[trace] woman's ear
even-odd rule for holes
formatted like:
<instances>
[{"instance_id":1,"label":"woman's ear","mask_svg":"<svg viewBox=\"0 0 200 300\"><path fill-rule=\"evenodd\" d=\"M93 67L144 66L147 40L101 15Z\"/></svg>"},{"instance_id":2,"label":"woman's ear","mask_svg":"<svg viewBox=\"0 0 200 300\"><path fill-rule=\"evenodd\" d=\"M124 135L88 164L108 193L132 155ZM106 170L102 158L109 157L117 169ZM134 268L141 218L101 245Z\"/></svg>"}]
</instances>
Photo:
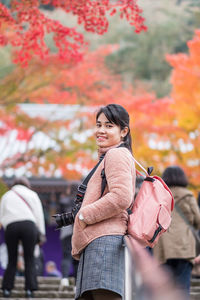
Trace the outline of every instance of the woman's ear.
<instances>
[{"instance_id":1,"label":"woman's ear","mask_svg":"<svg viewBox=\"0 0 200 300\"><path fill-rule=\"evenodd\" d=\"M128 134L129 130L128 126L127 128L126 126L121 132L121 137L122 139Z\"/></svg>"}]
</instances>

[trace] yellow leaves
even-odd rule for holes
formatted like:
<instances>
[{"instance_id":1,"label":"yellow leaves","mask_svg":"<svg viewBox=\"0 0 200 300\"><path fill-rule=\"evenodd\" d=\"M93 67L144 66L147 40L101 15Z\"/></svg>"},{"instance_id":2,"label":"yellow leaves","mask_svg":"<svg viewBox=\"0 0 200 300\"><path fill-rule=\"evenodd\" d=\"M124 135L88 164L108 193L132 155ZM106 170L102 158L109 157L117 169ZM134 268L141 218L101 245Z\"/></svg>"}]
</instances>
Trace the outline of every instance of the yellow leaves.
<instances>
[{"instance_id":1,"label":"yellow leaves","mask_svg":"<svg viewBox=\"0 0 200 300\"><path fill-rule=\"evenodd\" d=\"M178 110L176 106L177 112L176 118L178 122L178 126L185 129L188 133L195 130L200 128L199 126L200 122L200 115L197 110L196 107L196 105L192 105L192 103L191 102L185 103L184 102L180 104L179 108Z\"/></svg>"}]
</instances>

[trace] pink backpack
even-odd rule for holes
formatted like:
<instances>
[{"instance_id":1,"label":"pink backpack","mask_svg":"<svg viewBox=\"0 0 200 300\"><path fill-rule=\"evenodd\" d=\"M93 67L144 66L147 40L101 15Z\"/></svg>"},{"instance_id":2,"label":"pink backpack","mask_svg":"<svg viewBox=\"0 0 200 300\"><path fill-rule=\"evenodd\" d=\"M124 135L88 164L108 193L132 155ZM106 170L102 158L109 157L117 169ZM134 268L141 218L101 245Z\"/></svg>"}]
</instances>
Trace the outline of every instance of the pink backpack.
<instances>
[{"instance_id":1,"label":"pink backpack","mask_svg":"<svg viewBox=\"0 0 200 300\"><path fill-rule=\"evenodd\" d=\"M146 170L134 159L135 163L139 165L141 169L146 173L143 176L137 169L136 173L145 178L138 193L135 199L131 212L129 216L128 229L128 234L133 238L138 241L140 245L144 247L148 246L152 248L157 242L161 234L165 232L168 228L171 222L171 213L174 207L174 200L171 191L161 178L157 176L150 176Z\"/></svg>"}]
</instances>

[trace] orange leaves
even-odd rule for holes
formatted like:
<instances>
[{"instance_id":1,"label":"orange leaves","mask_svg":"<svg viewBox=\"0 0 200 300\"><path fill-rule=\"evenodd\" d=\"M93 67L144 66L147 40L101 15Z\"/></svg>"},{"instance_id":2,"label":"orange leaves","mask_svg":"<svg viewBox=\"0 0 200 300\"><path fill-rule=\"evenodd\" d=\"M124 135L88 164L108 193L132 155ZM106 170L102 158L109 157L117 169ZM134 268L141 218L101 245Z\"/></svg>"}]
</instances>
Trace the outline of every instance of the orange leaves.
<instances>
[{"instance_id":1,"label":"orange leaves","mask_svg":"<svg viewBox=\"0 0 200 300\"><path fill-rule=\"evenodd\" d=\"M172 107L175 113L175 119L177 123L177 129L174 133L177 140L176 144L174 139L174 146L179 143L178 157L177 162L185 167L190 180L193 185L199 186L200 178L200 159L199 161L200 153L199 149L200 141L200 65L200 30L196 30L193 40L188 42L189 54L184 54L168 55L167 59L173 67L171 81L173 86L172 91L172 97L174 101Z\"/></svg>"},{"instance_id":2,"label":"orange leaves","mask_svg":"<svg viewBox=\"0 0 200 300\"><path fill-rule=\"evenodd\" d=\"M53 119L44 112L44 119L41 113L33 116L21 119L22 125L26 130L30 127L34 128L34 137L36 137L38 131L42 131L44 141L48 137L55 142L55 146L43 151L35 150L35 154L29 152L31 159L41 155L44 159L44 163L38 158L31 168L33 173L42 172L50 173L52 167L52 173L56 170L63 176L72 176L77 178L81 176L95 164L91 156L96 149L95 142L92 136L92 129L95 123L94 111L98 106L110 103L117 103L122 105L129 111L131 119L131 129L133 137L133 144L134 152L139 160L141 157L145 163L158 161L158 150L155 155L155 149L150 148L149 140L153 140L157 142L159 136L163 136L174 129L173 121L173 111L170 110L171 99L156 99L155 95L139 90L135 90L130 86L124 87L119 76L114 76L106 67L104 61L105 57L110 53L115 50L117 46L109 46L109 45L92 52L85 52L83 60L77 64L71 64L61 62L55 55L46 59L41 62L37 60L31 62L28 68L24 69L16 68L16 70L4 80L4 86L9 90L9 86L16 82L17 89L3 97L5 103L11 101L11 99L19 99L19 102L24 102L25 99L32 103L42 104L47 103L55 105L55 113L51 114L56 117L56 107L62 104L61 108L64 112L68 105L81 105L78 109L78 113L74 114L70 113L62 114L61 118ZM19 121L14 125L21 130ZM22 132L19 137L26 135ZM10 109L11 114L14 109ZM13 119L17 120L16 115Z\"/></svg>"},{"instance_id":3,"label":"orange leaves","mask_svg":"<svg viewBox=\"0 0 200 300\"><path fill-rule=\"evenodd\" d=\"M83 58L78 64L66 61L60 61L56 54L42 60L35 59L30 62L29 67L24 69L18 68L3 81L4 88L0 89L1 100L4 105L0 113L1 120L7 124L5 128L1 127L1 134L10 128L17 127L20 133L18 138L25 138L29 128L33 128L35 138L38 132L42 132L42 149L31 149L24 155L26 164L29 159L32 163L30 169L33 174L54 174L74 178L81 178L95 163L95 152L96 148L92 132L95 121L94 111L101 105L105 105L109 103L118 103L122 105L128 110L131 120L131 131L133 138L133 149L135 157L146 166L154 166L157 172L161 172L170 164L179 164L185 168L193 184L197 185L200 181L199 164L199 147L200 143L199 122L200 118L199 55L200 35L198 31L193 41L188 43L191 48L188 55L184 54L171 55L167 57L173 67L172 80L173 88L171 97L157 99L154 93L149 93L143 90L135 89L130 86L124 86L119 76L114 76L106 67L104 62L106 55L115 51L115 47L111 46L102 47L96 51L92 52L85 50ZM30 116L25 117L23 112L19 112L20 117L16 117L16 101L21 103L25 101L40 104L51 104L51 107L60 107L62 111L61 118L51 118L44 113L44 118L41 113L31 118ZM51 147L44 148L46 138L47 144L51 139ZM67 110L68 107L76 107L76 112ZM17 164L25 163L16 156L14 161L18 158ZM56 116L56 111L51 114Z\"/></svg>"},{"instance_id":4,"label":"orange leaves","mask_svg":"<svg viewBox=\"0 0 200 300\"><path fill-rule=\"evenodd\" d=\"M116 49L116 47L105 46L94 52L86 52L82 61L78 64L73 64L61 63L55 56L48 58L48 64L45 59L41 62L38 60L31 62L28 68L24 69L16 68L16 70L4 80L4 85L9 92L9 85L16 85L18 89L12 89L13 93L4 94L3 98L6 108L6 103L10 103L11 99L19 99L19 102L24 103L25 99L32 103L43 104L45 103L54 104L50 107L56 111L50 115L45 112L42 115L42 107L37 115L30 109L26 119L24 111L18 111L19 118L16 115L16 104L9 108L9 113L13 118L13 128L19 128L18 140L21 139L29 138L29 128L33 128L33 136L31 136L30 143L37 144L37 137L43 133L42 144L40 141L41 150L37 149L23 153L13 159L13 166L18 166L19 162L22 163L21 156L28 157L30 161L36 158L36 162L34 162L31 167L33 174L54 173L56 169L63 176L72 176L77 178L81 176L94 165L95 158L91 159L91 156L96 149L94 140L92 137L92 131L95 121L94 111L100 105L105 105L109 103L118 103L124 105L130 113L132 121L133 133L137 141L134 146L138 153L144 148L147 154L148 144L146 136L150 132L155 132L159 127L155 122L158 113L162 115L162 109L161 102L156 100L153 94L143 93L135 91L130 87L125 88L121 82L120 77L112 75L105 65L104 60L107 55ZM72 104L81 105L78 109L78 113L68 112L64 113L66 108ZM56 117L58 105L62 103L61 109L63 112L58 119L51 118L52 116ZM51 146L44 148L45 141L48 138L52 141L46 141ZM165 103L165 111L167 110ZM43 157L43 161L39 158ZM23 163L27 163L27 159Z\"/></svg>"},{"instance_id":5,"label":"orange leaves","mask_svg":"<svg viewBox=\"0 0 200 300\"><path fill-rule=\"evenodd\" d=\"M171 81L173 85L172 96L175 100L174 104L174 108L177 112L177 119L181 127L185 128L187 132L195 130L199 126L200 112L200 55L200 31L197 29L194 39L188 43L189 51L189 55L183 54L179 54L171 56L169 55L167 58L170 63L174 68Z\"/></svg>"}]
</instances>

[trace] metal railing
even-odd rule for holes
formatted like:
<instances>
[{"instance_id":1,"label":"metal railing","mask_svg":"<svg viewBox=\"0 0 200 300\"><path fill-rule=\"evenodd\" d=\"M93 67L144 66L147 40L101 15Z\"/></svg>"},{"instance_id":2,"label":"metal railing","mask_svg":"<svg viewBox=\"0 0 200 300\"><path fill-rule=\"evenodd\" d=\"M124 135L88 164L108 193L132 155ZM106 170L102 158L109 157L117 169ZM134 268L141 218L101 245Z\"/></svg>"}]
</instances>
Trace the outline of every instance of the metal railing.
<instances>
[{"instance_id":1,"label":"metal railing","mask_svg":"<svg viewBox=\"0 0 200 300\"><path fill-rule=\"evenodd\" d=\"M147 249L142 248L137 242L126 235L125 240L126 247L125 248L125 300L186 300L187 296L181 290L176 287L169 273L162 267L159 264Z\"/></svg>"}]
</instances>

